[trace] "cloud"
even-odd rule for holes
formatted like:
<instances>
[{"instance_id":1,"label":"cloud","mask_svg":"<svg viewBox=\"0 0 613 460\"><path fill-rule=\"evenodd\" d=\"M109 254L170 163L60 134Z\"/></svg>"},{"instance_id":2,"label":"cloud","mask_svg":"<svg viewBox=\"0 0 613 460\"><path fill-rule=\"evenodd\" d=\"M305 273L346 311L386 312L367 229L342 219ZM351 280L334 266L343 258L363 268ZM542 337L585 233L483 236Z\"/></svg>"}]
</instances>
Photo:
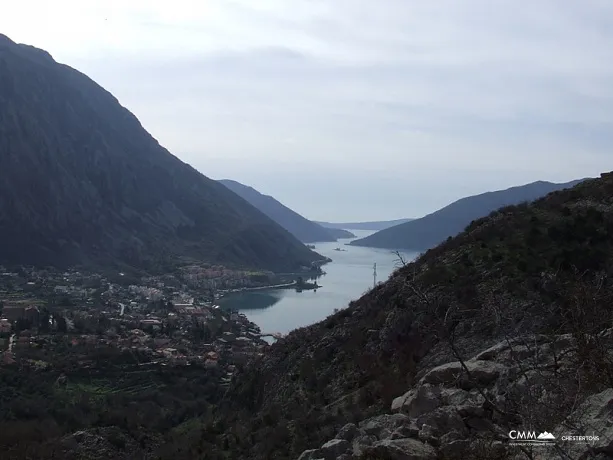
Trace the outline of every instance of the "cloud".
<instances>
[{"instance_id":1,"label":"cloud","mask_svg":"<svg viewBox=\"0 0 613 460\"><path fill-rule=\"evenodd\" d=\"M609 170L613 130L613 3L605 0L547 0L523 4L508 0L372 1L360 0L176 1L88 2L57 0L51 8L47 2L26 0L12 4L0 20L0 26L11 38L48 49L57 58L85 72L116 95L165 146L209 176L239 179L318 219L337 219L382 218L424 214L462 196L540 179L561 181ZM316 203L300 191L326 178L318 187L338 199L324 214L322 201ZM43 11L44 21L32 17L31 10Z\"/></svg>"}]
</instances>

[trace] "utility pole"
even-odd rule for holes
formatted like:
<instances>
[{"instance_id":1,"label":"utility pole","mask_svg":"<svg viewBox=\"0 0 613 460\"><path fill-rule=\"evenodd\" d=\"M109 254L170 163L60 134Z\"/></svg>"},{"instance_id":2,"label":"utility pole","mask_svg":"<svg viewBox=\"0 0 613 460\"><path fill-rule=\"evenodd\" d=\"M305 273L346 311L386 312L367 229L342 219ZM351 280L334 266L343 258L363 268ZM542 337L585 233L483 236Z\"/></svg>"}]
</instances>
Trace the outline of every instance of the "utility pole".
<instances>
[{"instance_id":1,"label":"utility pole","mask_svg":"<svg viewBox=\"0 0 613 460\"><path fill-rule=\"evenodd\" d=\"M373 270L373 288L375 288L377 283L377 274L376 263L374 263Z\"/></svg>"}]
</instances>

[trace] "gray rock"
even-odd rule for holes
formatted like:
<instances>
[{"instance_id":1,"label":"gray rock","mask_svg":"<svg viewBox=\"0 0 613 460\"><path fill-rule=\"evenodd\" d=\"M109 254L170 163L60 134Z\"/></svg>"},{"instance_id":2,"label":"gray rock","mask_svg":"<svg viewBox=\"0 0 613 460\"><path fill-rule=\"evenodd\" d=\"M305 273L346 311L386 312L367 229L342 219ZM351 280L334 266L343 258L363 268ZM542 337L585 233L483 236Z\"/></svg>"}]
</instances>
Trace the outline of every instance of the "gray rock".
<instances>
[{"instance_id":1,"label":"gray rock","mask_svg":"<svg viewBox=\"0 0 613 460\"><path fill-rule=\"evenodd\" d=\"M402 406L401 411L410 417L414 418L437 409L442 403L440 388L429 384L423 384L418 387L416 391L409 395Z\"/></svg>"},{"instance_id":2,"label":"gray rock","mask_svg":"<svg viewBox=\"0 0 613 460\"><path fill-rule=\"evenodd\" d=\"M348 454L342 454L335 459L338 460L352 460L352 455Z\"/></svg>"},{"instance_id":3,"label":"gray rock","mask_svg":"<svg viewBox=\"0 0 613 460\"><path fill-rule=\"evenodd\" d=\"M471 383L460 362L454 362L439 366L429 371L422 379L422 383L439 384L451 385L459 383L461 381L466 384ZM494 382L505 368L505 366L492 361L476 360L465 361L465 364L469 371L472 379L478 384L487 385Z\"/></svg>"},{"instance_id":4,"label":"gray rock","mask_svg":"<svg viewBox=\"0 0 613 460\"><path fill-rule=\"evenodd\" d=\"M398 427L404 424L408 424L410 420L406 415L396 413L398 414L387 415L389 414L377 416L360 423L360 428L367 434L381 437L382 432L387 432L388 436Z\"/></svg>"},{"instance_id":5,"label":"gray rock","mask_svg":"<svg viewBox=\"0 0 613 460\"><path fill-rule=\"evenodd\" d=\"M363 453L365 448L373 445L377 440L376 436L370 435L360 435L354 439L352 445L352 449L355 456L359 456Z\"/></svg>"},{"instance_id":6,"label":"gray rock","mask_svg":"<svg viewBox=\"0 0 613 460\"><path fill-rule=\"evenodd\" d=\"M472 398L471 393L465 390L457 388L442 388L440 395L444 405L453 405L458 406L464 404Z\"/></svg>"},{"instance_id":7,"label":"gray rock","mask_svg":"<svg viewBox=\"0 0 613 460\"><path fill-rule=\"evenodd\" d=\"M451 458L468 458L467 453L471 445L471 441L467 439L459 439L447 443L443 443L441 439L439 450L444 457Z\"/></svg>"},{"instance_id":8,"label":"gray rock","mask_svg":"<svg viewBox=\"0 0 613 460\"><path fill-rule=\"evenodd\" d=\"M359 430L357 426L353 423L349 423L343 426L336 436L336 439L341 439L351 441L359 434Z\"/></svg>"},{"instance_id":9,"label":"gray rock","mask_svg":"<svg viewBox=\"0 0 613 460\"><path fill-rule=\"evenodd\" d=\"M495 359L500 353L508 349L509 345L504 341L495 345L476 355L474 359L482 361L486 361Z\"/></svg>"},{"instance_id":10,"label":"gray rock","mask_svg":"<svg viewBox=\"0 0 613 460\"><path fill-rule=\"evenodd\" d=\"M584 442L568 441L563 443L563 448L574 458L583 458L590 451L611 456L613 457L613 387L602 392L588 397L574 412L569 418L573 425L579 427L569 434L569 429L563 425L560 426L554 431L560 434L586 436L595 435L600 438L596 441L588 441Z\"/></svg>"},{"instance_id":11,"label":"gray rock","mask_svg":"<svg viewBox=\"0 0 613 460\"><path fill-rule=\"evenodd\" d=\"M299 460L317 460L321 458L322 457L321 452L319 449L311 449L303 452L298 459Z\"/></svg>"},{"instance_id":12,"label":"gray rock","mask_svg":"<svg viewBox=\"0 0 613 460\"><path fill-rule=\"evenodd\" d=\"M333 460L337 457L347 452L350 448L350 444L347 440L341 439L334 439L327 442L319 449L322 457L327 460Z\"/></svg>"},{"instance_id":13,"label":"gray rock","mask_svg":"<svg viewBox=\"0 0 613 460\"><path fill-rule=\"evenodd\" d=\"M406 402L415 392L415 390L409 390L409 391L405 393L401 396L397 397L392 401L391 408L391 412L394 413L401 411Z\"/></svg>"},{"instance_id":14,"label":"gray rock","mask_svg":"<svg viewBox=\"0 0 613 460\"><path fill-rule=\"evenodd\" d=\"M391 435L389 438L392 439L417 438L418 438L418 434L420 430L416 424L412 423L411 424L398 427Z\"/></svg>"},{"instance_id":15,"label":"gray rock","mask_svg":"<svg viewBox=\"0 0 613 460\"><path fill-rule=\"evenodd\" d=\"M423 415L416 420L417 427L426 425L432 428L435 438L451 431L457 431L461 433L467 433L466 427L462 418L453 406L446 406L429 413Z\"/></svg>"},{"instance_id":16,"label":"gray rock","mask_svg":"<svg viewBox=\"0 0 613 460\"><path fill-rule=\"evenodd\" d=\"M465 420L466 424L471 430L481 432L495 432L495 427L491 421L483 418L477 417L470 417Z\"/></svg>"},{"instance_id":17,"label":"gray rock","mask_svg":"<svg viewBox=\"0 0 613 460\"><path fill-rule=\"evenodd\" d=\"M388 440L378 441L374 446L367 448L365 452L372 455L378 455L391 460L432 460L436 459L436 451L433 447L423 443L414 439L397 439L395 440Z\"/></svg>"},{"instance_id":18,"label":"gray rock","mask_svg":"<svg viewBox=\"0 0 613 460\"><path fill-rule=\"evenodd\" d=\"M431 445L438 445L438 441L439 441L436 428L426 424L424 424L420 430L418 434L418 439L422 441Z\"/></svg>"},{"instance_id":19,"label":"gray rock","mask_svg":"<svg viewBox=\"0 0 613 460\"><path fill-rule=\"evenodd\" d=\"M465 433L456 431L452 431L450 432L445 434L441 436L439 442L441 446L443 446L452 442L460 440L465 440L467 437Z\"/></svg>"}]
</instances>

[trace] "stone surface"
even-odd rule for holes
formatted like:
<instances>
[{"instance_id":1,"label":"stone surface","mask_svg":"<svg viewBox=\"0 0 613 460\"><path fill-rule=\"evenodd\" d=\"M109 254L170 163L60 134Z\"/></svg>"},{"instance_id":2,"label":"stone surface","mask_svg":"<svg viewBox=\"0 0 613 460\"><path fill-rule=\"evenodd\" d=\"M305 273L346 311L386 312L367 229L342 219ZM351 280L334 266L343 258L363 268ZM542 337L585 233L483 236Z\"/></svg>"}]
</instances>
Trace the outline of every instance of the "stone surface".
<instances>
[{"instance_id":1,"label":"stone surface","mask_svg":"<svg viewBox=\"0 0 613 460\"><path fill-rule=\"evenodd\" d=\"M461 380L466 383L474 385L480 384L484 385L488 385L494 382L506 367L493 361L475 360L464 362L470 374L470 376L474 381L468 379L468 376L460 362L454 362L442 365L435 368L428 372L422 379L422 383L452 385L457 383Z\"/></svg>"},{"instance_id":2,"label":"stone surface","mask_svg":"<svg viewBox=\"0 0 613 460\"><path fill-rule=\"evenodd\" d=\"M476 359L466 360L470 378L459 361L435 367L426 372L414 387L393 401L390 414L378 415L356 424L346 424L334 439L302 460L319 458L338 460L356 459L365 454L393 460L426 460L438 458L458 460L474 456L513 459L515 454L507 449L509 422L498 408L505 408L508 403L517 403L516 394L534 395L536 404L544 403L544 407L551 407L547 386L553 380L552 363L557 363L556 373L566 369L566 374L574 374L573 362L566 357L574 355L575 338L567 334L556 338L540 336L501 342L476 355ZM552 431L571 458L581 459L594 458L613 458L613 387L588 398L576 408L565 425L560 425ZM597 434L600 440L589 443L561 441L562 435L586 435ZM544 451L535 453L534 460L548 459Z\"/></svg>"},{"instance_id":3,"label":"stone surface","mask_svg":"<svg viewBox=\"0 0 613 460\"><path fill-rule=\"evenodd\" d=\"M352 441L359 433L358 427L354 423L350 423L343 426L335 438L339 439L343 439L348 441Z\"/></svg>"},{"instance_id":4,"label":"stone surface","mask_svg":"<svg viewBox=\"0 0 613 460\"><path fill-rule=\"evenodd\" d=\"M569 418L572 424L578 428L570 430L563 425L556 428L553 434L564 435L576 435L583 436L596 435L600 438L596 441L579 442L573 441L563 442L564 449L568 450L569 454L574 458L579 458L587 453L590 447L593 452L613 457L613 387L602 392L591 396L573 412Z\"/></svg>"},{"instance_id":5,"label":"stone surface","mask_svg":"<svg viewBox=\"0 0 613 460\"><path fill-rule=\"evenodd\" d=\"M438 437L451 431L457 431L464 434L467 430L463 420L455 408L451 406L447 406L438 409L432 412L423 415L418 418L416 422L417 426L427 425L432 428L434 436Z\"/></svg>"},{"instance_id":6,"label":"stone surface","mask_svg":"<svg viewBox=\"0 0 613 460\"><path fill-rule=\"evenodd\" d=\"M368 435L361 435L353 440L352 444L352 448L354 456L358 456L362 454L365 448L373 445L377 440L376 436Z\"/></svg>"},{"instance_id":7,"label":"stone surface","mask_svg":"<svg viewBox=\"0 0 613 460\"><path fill-rule=\"evenodd\" d=\"M351 444L347 440L339 439L333 439L325 444L319 449L322 457L327 460L333 460L337 457L346 452L350 449Z\"/></svg>"},{"instance_id":8,"label":"stone surface","mask_svg":"<svg viewBox=\"0 0 613 460\"><path fill-rule=\"evenodd\" d=\"M438 408L442 404L440 388L429 384L423 384L407 398L402 405L401 412L413 418L432 411Z\"/></svg>"},{"instance_id":9,"label":"stone surface","mask_svg":"<svg viewBox=\"0 0 613 460\"><path fill-rule=\"evenodd\" d=\"M379 455L386 459L393 460L435 460L437 455L435 448L414 439L399 439L395 440L387 440L379 441L373 446L368 448L366 452L373 455Z\"/></svg>"},{"instance_id":10,"label":"stone surface","mask_svg":"<svg viewBox=\"0 0 613 460\"><path fill-rule=\"evenodd\" d=\"M319 449L310 449L312 450L307 450L302 453L298 459L299 460L316 460L320 458L321 458L321 453Z\"/></svg>"},{"instance_id":11,"label":"stone surface","mask_svg":"<svg viewBox=\"0 0 613 460\"><path fill-rule=\"evenodd\" d=\"M384 430L391 434L398 426L409 423L410 419L406 415L400 414L394 414L390 415L386 414L386 415L377 416L360 423L360 429L364 431L365 433L379 437Z\"/></svg>"}]
</instances>

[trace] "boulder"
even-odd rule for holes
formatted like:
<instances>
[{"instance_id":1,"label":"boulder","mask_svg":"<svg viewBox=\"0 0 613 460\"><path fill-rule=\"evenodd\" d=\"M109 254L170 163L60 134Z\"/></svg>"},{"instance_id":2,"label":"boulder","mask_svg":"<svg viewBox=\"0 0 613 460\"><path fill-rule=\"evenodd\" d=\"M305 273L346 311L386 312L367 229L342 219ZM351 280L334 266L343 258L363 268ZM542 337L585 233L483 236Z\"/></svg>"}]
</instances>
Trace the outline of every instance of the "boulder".
<instances>
[{"instance_id":1,"label":"boulder","mask_svg":"<svg viewBox=\"0 0 613 460\"><path fill-rule=\"evenodd\" d=\"M360 423L360 429L369 435L373 435L378 438L387 437L398 427L404 424L409 424L410 419L405 415L396 413L398 414L387 415L389 414L374 417Z\"/></svg>"},{"instance_id":2,"label":"boulder","mask_svg":"<svg viewBox=\"0 0 613 460\"><path fill-rule=\"evenodd\" d=\"M420 416L416 421L417 426L427 425L433 428L434 436L438 437L451 431L457 431L461 433L466 433L467 431L464 422L461 417L453 406L446 406L429 413Z\"/></svg>"},{"instance_id":3,"label":"boulder","mask_svg":"<svg viewBox=\"0 0 613 460\"><path fill-rule=\"evenodd\" d=\"M458 439L450 442L443 443L441 439L441 443L439 449L444 458L450 458L459 459L468 458L467 453L471 445L471 441L467 439Z\"/></svg>"},{"instance_id":4,"label":"boulder","mask_svg":"<svg viewBox=\"0 0 613 460\"><path fill-rule=\"evenodd\" d=\"M341 439L333 439L322 446L319 450L321 454L320 456L326 460L334 460L342 454L346 453L349 449L351 445L347 440Z\"/></svg>"},{"instance_id":5,"label":"boulder","mask_svg":"<svg viewBox=\"0 0 613 460\"><path fill-rule=\"evenodd\" d=\"M437 446L439 444L437 434L436 428L432 426L427 424L423 424L418 434L418 439L422 441L431 445Z\"/></svg>"},{"instance_id":6,"label":"boulder","mask_svg":"<svg viewBox=\"0 0 613 460\"><path fill-rule=\"evenodd\" d=\"M359 457L364 451L368 447L373 445L377 440L376 436L370 435L359 435L353 440L352 444L352 448L354 455Z\"/></svg>"},{"instance_id":7,"label":"boulder","mask_svg":"<svg viewBox=\"0 0 613 460\"><path fill-rule=\"evenodd\" d=\"M347 441L351 441L359 434L359 430L357 426L353 423L349 423L343 426L336 436L336 439L342 439Z\"/></svg>"},{"instance_id":8,"label":"boulder","mask_svg":"<svg viewBox=\"0 0 613 460\"><path fill-rule=\"evenodd\" d=\"M406 402L415 392L415 390L409 390L409 391L405 393L401 396L397 397L392 401L391 408L391 412L394 413L401 411Z\"/></svg>"},{"instance_id":9,"label":"boulder","mask_svg":"<svg viewBox=\"0 0 613 460\"><path fill-rule=\"evenodd\" d=\"M403 425L399 427L393 432L389 438L392 439L416 438L417 438L420 430L415 423L412 422L408 425Z\"/></svg>"},{"instance_id":10,"label":"boulder","mask_svg":"<svg viewBox=\"0 0 613 460\"><path fill-rule=\"evenodd\" d=\"M311 449L303 452L298 459L299 460L317 460L321 458L322 458L321 451L318 449Z\"/></svg>"},{"instance_id":11,"label":"boulder","mask_svg":"<svg viewBox=\"0 0 613 460\"><path fill-rule=\"evenodd\" d=\"M387 440L379 441L372 446L366 449L365 453L375 456L380 456L383 458L391 460L435 460L437 456L436 451L433 447L414 439L397 439L395 440Z\"/></svg>"},{"instance_id":12,"label":"boulder","mask_svg":"<svg viewBox=\"0 0 613 460\"><path fill-rule=\"evenodd\" d=\"M422 379L422 383L450 385L461 383L470 388L475 384L488 385L494 382L505 369L505 366L492 361L478 360L472 360L464 362L470 374L471 380L469 379L461 363L457 362L448 363L437 367L429 371Z\"/></svg>"},{"instance_id":13,"label":"boulder","mask_svg":"<svg viewBox=\"0 0 613 460\"><path fill-rule=\"evenodd\" d=\"M402 408L402 412L412 418L414 418L437 409L442 404L441 395L441 390L439 387L428 384L424 384L419 386L417 390L406 400Z\"/></svg>"}]
</instances>

